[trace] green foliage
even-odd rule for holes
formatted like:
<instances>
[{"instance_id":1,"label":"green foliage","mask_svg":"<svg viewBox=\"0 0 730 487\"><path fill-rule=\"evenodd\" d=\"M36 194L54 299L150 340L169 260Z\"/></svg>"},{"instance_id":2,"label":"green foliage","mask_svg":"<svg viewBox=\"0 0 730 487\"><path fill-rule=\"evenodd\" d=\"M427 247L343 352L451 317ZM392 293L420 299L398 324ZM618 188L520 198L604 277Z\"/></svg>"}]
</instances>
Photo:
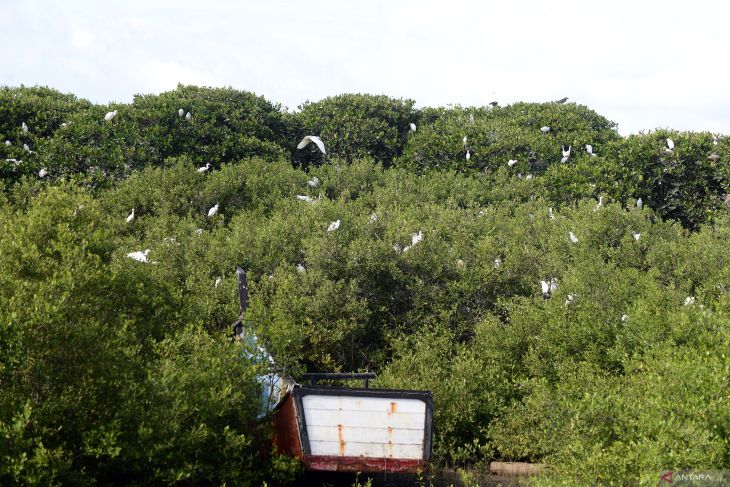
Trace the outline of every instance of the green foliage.
<instances>
[{"instance_id":1,"label":"green foliage","mask_svg":"<svg viewBox=\"0 0 730 487\"><path fill-rule=\"evenodd\" d=\"M395 99L383 95L345 94L326 98L317 102L307 102L300 106L300 110L295 116L300 141L304 135L318 135L323 140L329 156L339 157L349 162L361 157L371 157L387 166L401 153L406 142L410 135L410 123L417 123L417 115L413 107L415 102L411 100ZM306 165L323 159L315 147L307 147L296 156Z\"/></svg>"},{"instance_id":2,"label":"green foliage","mask_svg":"<svg viewBox=\"0 0 730 487\"><path fill-rule=\"evenodd\" d=\"M437 464L466 465L498 459L547 462L551 473L543 482L654 482L660 469L730 468L728 386L730 258L727 253L730 219L722 200L728 189L728 138L664 130L622 138L608 120L580 105L518 103L504 108L413 108L413 101L366 95L343 95L304 105L298 113L286 113L260 96L235 90L180 86L170 93L136 97L132 104L96 105L44 88L3 88L0 126L11 144L2 146L6 160L0 166L0 484L41 485L106 483L280 485L296 480L301 464L272 452L268 419L259 419L259 367L246 361L241 345L226 338L239 311L235 267L246 268L251 300L244 319L275 359L280 372L375 370L378 386L433 390L436 399L434 449ZM303 135L321 135L329 151L323 158L314 147L294 149ZM147 264L130 259L126 254L149 248ZM569 161L560 162L564 145L573 146ZM541 280L557 286L543 296ZM119 110L113 121L103 121L106 111ZM667 136L676 142L673 152L666 151ZM36 176L41 166L49 171L48 179Z\"/></svg>"}]
</instances>

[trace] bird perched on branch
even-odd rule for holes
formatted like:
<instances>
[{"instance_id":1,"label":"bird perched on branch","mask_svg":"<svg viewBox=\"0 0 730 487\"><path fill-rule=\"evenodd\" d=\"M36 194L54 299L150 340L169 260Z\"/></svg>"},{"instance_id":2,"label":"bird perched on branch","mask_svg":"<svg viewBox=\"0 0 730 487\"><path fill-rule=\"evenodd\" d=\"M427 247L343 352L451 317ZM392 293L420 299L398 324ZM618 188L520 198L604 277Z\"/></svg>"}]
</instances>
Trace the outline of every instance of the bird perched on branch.
<instances>
[{"instance_id":1,"label":"bird perched on branch","mask_svg":"<svg viewBox=\"0 0 730 487\"><path fill-rule=\"evenodd\" d=\"M119 111L115 110L113 111L107 112L104 118L105 121L110 122L115 118L118 112Z\"/></svg>"},{"instance_id":2,"label":"bird perched on branch","mask_svg":"<svg viewBox=\"0 0 730 487\"><path fill-rule=\"evenodd\" d=\"M562 104L568 101L568 97L564 97L560 99L555 101L554 103L558 104Z\"/></svg>"}]
</instances>

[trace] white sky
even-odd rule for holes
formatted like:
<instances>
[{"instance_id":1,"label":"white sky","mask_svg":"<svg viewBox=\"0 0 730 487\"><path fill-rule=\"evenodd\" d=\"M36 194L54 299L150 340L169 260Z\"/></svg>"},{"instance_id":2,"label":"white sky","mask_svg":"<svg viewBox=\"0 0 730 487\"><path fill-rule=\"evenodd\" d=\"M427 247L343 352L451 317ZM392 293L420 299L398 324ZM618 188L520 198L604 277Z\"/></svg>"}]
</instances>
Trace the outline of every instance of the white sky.
<instances>
[{"instance_id":1,"label":"white sky","mask_svg":"<svg viewBox=\"0 0 730 487\"><path fill-rule=\"evenodd\" d=\"M130 102L134 93L156 93L174 89L177 83L232 87L252 91L292 109L303 103L346 92L362 92L414 99L418 106L484 105L495 99L504 105L517 101L548 101L567 96L618 123L621 134L663 127L730 134L730 26L730 2L697 0L588 0L584 1L544 0L359 1L331 0L289 1L145 0L0 0L0 85L46 85L102 104L111 101Z\"/></svg>"}]
</instances>

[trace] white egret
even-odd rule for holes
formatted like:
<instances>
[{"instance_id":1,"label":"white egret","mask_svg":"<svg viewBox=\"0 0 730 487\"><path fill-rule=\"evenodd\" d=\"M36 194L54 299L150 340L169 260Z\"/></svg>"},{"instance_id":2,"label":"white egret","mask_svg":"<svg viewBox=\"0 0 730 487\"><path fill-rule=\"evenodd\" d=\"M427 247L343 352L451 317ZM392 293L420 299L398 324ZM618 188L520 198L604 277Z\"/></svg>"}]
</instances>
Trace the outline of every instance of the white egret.
<instances>
[{"instance_id":1,"label":"white egret","mask_svg":"<svg viewBox=\"0 0 730 487\"><path fill-rule=\"evenodd\" d=\"M563 163L567 162L569 158L565 156L561 158L561 163Z\"/></svg>"},{"instance_id":2,"label":"white egret","mask_svg":"<svg viewBox=\"0 0 730 487\"><path fill-rule=\"evenodd\" d=\"M469 123L473 125L474 123L474 115L470 113L469 116Z\"/></svg>"},{"instance_id":3,"label":"white egret","mask_svg":"<svg viewBox=\"0 0 730 487\"><path fill-rule=\"evenodd\" d=\"M587 152L590 156L594 157L597 155L593 152L593 148L591 144L587 144L585 147Z\"/></svg>"},{"instance_id":4,"label":"white egret","mask_svg":"<svg viewBox=\"0 0 730 487\"><path fill-rule=\"evenodd\" d=\"M463 145L465 146L467 145L467 141L468 139L466 135L463 138Z\"/></svg>"},{"instance_id":5,"label":"white egret","mask_svg":"<svg viewBox=\"0 0 730 487\"><path fill-rule=\"evenodd\" d=\"M214 286L215 287L217 288L222 282L222 277L218 276L215 281Z\"/></svg>"},{"instance_id":6,"label":"white egret","mask_svg":"<svg viewBox=\"0 0 730 487\"><path fill-rule=\"evenodd\" d=\"M14 158L6 158L5 161L8 162L13 163L15 165L20 164L18 163L23 161L18 161L18 160Z\"/></svg>"},{"instance_id":7,"label":"white egret","mask_svg":"<svg viewBox=\"0 0 730 487\"><path fill-rule=\"evenodd\" d=\"M318 147L322 154L326 154L325 146L321 139L317 136L312 135L308 135L301 140L297 146L297 149L302 149L308 145L312 142Z\"/></svg>"},{"instance_id":8,"label":"white egret","mask_svg":"<svg viewBox=\"0 0 730 487\"><path fill-rule=\"evenodd\" d=\"M369 223L374 223L378 221L378 217L376 213L372 213L370 216L369 221Z\"/></svg>"},{"instance_id":9,"label":"white egret","mask_svg":"<svg viewBox=\"0 0 730 487\"><path fill-rule=\"evenodd\" d=\"M297 195L296 198L301 201L309 202L310 203L314 201L312 198L306 195Z\"/></svg>"},{"instance_id":10,"label":"white egret","mask_svg":"<svg viewBox=\"0 0 730 487\"><path fill-rule=\"evenodd\" d=\"M104 118L105 121L109 122L113 120L117 114L119 112L116 110L108 112L107 112Z\"/></svg>"},{"instance_id":11,"label":"white egret","mask_svg":"<svg viewBox=\"0 0 730 487\"><path fill-rule=\"evenodd\" d=\"M217 202L213 207L209 209L208 213L208 217L211 217L215 216L218 212L219 208L219 204Z\"/></svg>"},{"instance_id":12,"label":"white egret","mask_svg":"<svg viewBox=\"0 0 730 487\"><path fill-rule=\"evenodd\" d=\"M202 228L201 228L197 228L195 231L196 235L200 236L201 234L202 236L203 230Z\"/></svg>"},{"instance_id":13,"label":"white egret","mask_svg":"<svg viewBox=\"0 0 730 487\"><path fill-rule=\"evenodd\" d=\"M539 129L543 132L541 133L546 133L550 131L552 129L548 126L544 126Z\"/></svg>"},{"instance_id":14,"label":"white egret","mask_svg":"<svg viewBox=\"0 0 730 487\"><path fill-rule=\"evenodd\" d=\"M548 281L542 280L540 282L542 295L545 299L549 298L550 294L550 284Z\"/></svg>"},{"instance_id":15,"label":"white egret","mask_svg":"<svg viewBox=\"0 0 730 487\"><path fill-rule=\"evenodd\" d=\"M561 146L562 152L563 157L567 158L570 157L572 146L573 145L569 145L567 151L564 146Z\"/></svg>"},{"instance_id":16,"label":"white egret","mask_svg":"<svg viewBox=\"0 0 730 487\"><path fill-rule=\"evenodd\" d=\"M12 145L10 141L9 140L5 140L5 144L6 146L10 146Z\"/></svg>"},{"instance_id":17,"label":"white egret","mask_svg":"<svg viewBox=\"0 0 730 487\"><path fill-rule=\"evenodd\" d=\"M459 258L458 260L457 258L457 266L461 268L462 268L466 265L465 264L463 260L464 259Z\"/></svg>"},{"instance_id":18,"label":"white egret","mask_svg":"<svg viewBox=\"0 0 730 487\"><path fill-rule=\"evenodd\" d=\"M186 121L191 121L192 117L191 113L189 112L187 112L185 116Z\"/></svg>"},{"instance_id":19,"label":"white egret","mask_svg":"<svg viewBox=\"0 0 730 487\"><path fill-rule=\"evenodd\" d=\"M554 208L550 207L548 209L549 218L552 219L556 218L555 217L553 213L553 209Z\"/></svg>"},{"instance_id":20,"label":"white egret","mask_svg":"<svg viewBox=\"0 0 730 487\"><path fill-rule=\"evenodd\" d=\"M150 249L147 249L143 251L136 251L128 253L127 256L128 257L140 262L147 263L148 261L148 254L150 251Z\"/></svg>"},{"instance_id":21,"label":"white egret","mask_svg":"<svg viewBox=\"0 0 730 487\"><path fill-rule=\"evenodd\" d=\"M185 113L184 109L180 108L178 111L178 115L179 117L183 117Z\"/></svg>"},{"instance_id":22,"label":"white egret","mask_svg":"<svg viewBox=\"0 0 730 487\"><path fill-rule=\"evenodd\" d=\"M510 159L507 164L509 168L511 168L519 161L512 159Z\"/></svg>"},{"instance_id":23,"label":"white egret","mask_svg":"<svg viewBox=\"0 0 730 487\"><path fill-rule=\"evenodd\" d=\"M210 163L206 163L205 166L202 166L197 169L198 174L199 173L203 173L209 170L211 166Z\"/></svg>"},{"instance_id":24,"label":"white egret","mask_svg":"<svg viewBox=\"0 0 730 487\"><path fill-rule=\"evenodd\" d=\"M532 180L534 176L533 174L527 174L525 178L527 180Z\"/></svg>"},{"instance_id":25,"label":"white egret","mask_svg":"<svg viewBox=\"0 0 730 487\"><path fill-rule=\"evenodd\" d=\"M673 150L675 147L674 141L670 138L667 138L666 141L667 147L669 150Z\"/></svg>"},{"instance_id":26,"label":"white egret","mask_svg":"<svg viewBox=\"0 0 730 487\"><path fill-rule=\"evenodd\" d=\"M29 130L29 128L25 122L22 122L22 123L21 127L24 134L28 134Z\"/></svg>"},{"instance_id":27,"label":"white egret","mask_svg":"<svg viewBox=\"0 0 730 487\"><path fill-rule=\"evenodd\" d=\"M573 303L574 302L576 297L575 294L571 293L569 294L568 294L567 298L564 304L566 307Z\"/></svg>"},{"instance_id":28,"label":"white egret","mask_svg":"<svg viewBox=\"0 0 730 487\"><path fill-rule=\"evenodd\" d=\"M578 239L572 231L569 232L569 237L570 241L574 244L578 243Z\"/></svg>"},{"instance_id":29,"label":"white egret","mask_svg":"<svg viewBox=\"0 0 730 487\"><path fill-rule=\"evenodd\" d=\"M621 322L624 323L628 321L629 317L627 314L623 314L621 317Z\"/></svg>"},{"instance_id":30,"label":"white egret","mask_svg":"<svg viewBox=\"0 0 730 487\"><path fill-rule=\"evenodd\" d=\"M23 149L27 152L31 152L30 147L29 148L28 144L24 144L23 147Z\"/></svg>"},{"instance_id":31,"label":"white egret","mask_svg":"<svg viewBox=\"0 0 730 487\"><path fill-rule=\"evenodd\" d=\"M598 211L603 205L603 195L599 196L599 200L596 206L593 211Z\"/></svg>"},{"instance_id":32,"label":"white egret","mask_svg":"<svg viewBox=\"0 0 730 487\"><path fill-rule=\"evenodd\" d=\"M632 236L635 241L639 241L641 236L641 234L636 232L632 232Z\"/></svg>"},{"instance_id":33,"label":"white egret","mask_svg":"<svg viewBox=\"0 0 730 487\"><path fill-rule=\"evenodd\" d=\"M558 284L558 282L556 278L551 278L550 283L550 293L552 293L557 290Z\"/></svg>"},{"instance_id":34,"label":"white egret","mask_svg":"<svg viewBox=\"0 0 730 487\"><path fill-rule=\"evenodd\" d=\"M297 266L297 271L300 273L305 273L306 271L306 269L304 265L300 263Z\"/></svg>"},{"instance_id":35,"label":"white egret","mask_svg":"<svg viewBox=\"0 0 730 487\"><path fill-rule=\"evenodd\" d=\"M497 269L501 267L502 263L501 257L500 259L499 257L494 260L494 268Z\"/></svg>"},{"instance_id":36,"label":"white egret","mask_svg":"<svg viewBox=\"0 0 730 487\"><path fill-rule=\"evenodd\" d=\"M684 304L685 306L689 306L694 305L696 300L695 297L691 296L687 296L685 299Z\"/></svg>"},{"instance_id":37,"label":"white egret","mask_svg":"<svg viewBox=\"0 0 730 487\"><path fill-rule=\"evenodd\" d=\"M423 232L420 229L418 232L411 235L411 246L413 246L417 244L423 240L424 236Z\"/></svg>"},{"instance_id":38,"label":"white egret","mask_svg":"<svg viewBox=\"0 0 730 487\"><path fill-rule=\"evenodd\" d=\"M320 186L320 180L316 176L307 182L308 186L312 188L316 188Z\"/></svg>"},{"instance_id":39,"label":"white egret","mask_svg":"<svg viewBox=\"0 0 730 487\"><path fill-rule=\"evenodd\" d=\"M62 128L66 128L68 125L68 123L64 122L59 126Z\"/></svg>"},{"instance_id":40,"label":"white egret","mask_svg":"<svg viewBox=\"0 0 730 487\"><path fill-rule=\"evenodd\" d=\"M712 140L713 145L718 145L719 141L719 137L715 135L714 137L713 135L713 142Z\"/></svg>"},{"instance_id":41,"label":"white egret","mask_svg":"<svg viewBox=\"0 0 730 487\"><path fill-rule=\"evenodd\" d=\"M45 178L48 174L48 171L44 168L43 168L38 172L38 176L41 178Z\"/></svg>"},{"instance_id":42,"label":"white egret","mask_svg":"<svg viewBox=\"0 0 730 487\"><path fill-rule=\"evenodd\" d=\"M131 212L127 217L126 219L126 223L131 223L135 218L135 209L133 208Z\"/></svg>"},{"instance_id":43,"label":"white egret","mask_svg":"<svg viewBox=\"0 0 730 487\"><path fill-rule=\"evenodd\" d=\"M470 160L471 154L470 155L470 150L467 150L466 152L466 156L465 156L467 161Z\"/></svg>"},{"instance_id":44,"label":"white egret","mask_svg":"<svg viewBox=\"0 0 730 487\"><path fill-rule=\"evenodd\" d=\"M636 201L636 206L638 209L642 209L643 207L643 202L642 198L638 198Z\"/></svg>"},{"instance_id":45,"label":"white egret","mask_svg":"<svg viewBox=\"0 0 730 487\"><path fill-rule=\"evenodd\" d=\"M340 221L339 219L330 223L327 229L327 232L332 232L336 230L340 227Z\"/></svg>"},{"instance_id":46,"label":"white egret","mask_svg":"<svg viewBox=\"0 0 730 487\"><path fill-rule=\"evenodd\" d=\"M417 128L416 124L411 122L409 125L410 129L410 131L414 132L418 129Z\"/></svg>"},{"instance_id":47,"label":"white egret","mask_svg":"<svg viewBox=\"0 0 730 487\"><path fill-rule=\"evenodd\" d=\"M713 161L711 162L716 163L720 160L721 156L720 155L716 153L712 153L712 154L708 156L708 160Z\"/></svg>"}]
</instances>

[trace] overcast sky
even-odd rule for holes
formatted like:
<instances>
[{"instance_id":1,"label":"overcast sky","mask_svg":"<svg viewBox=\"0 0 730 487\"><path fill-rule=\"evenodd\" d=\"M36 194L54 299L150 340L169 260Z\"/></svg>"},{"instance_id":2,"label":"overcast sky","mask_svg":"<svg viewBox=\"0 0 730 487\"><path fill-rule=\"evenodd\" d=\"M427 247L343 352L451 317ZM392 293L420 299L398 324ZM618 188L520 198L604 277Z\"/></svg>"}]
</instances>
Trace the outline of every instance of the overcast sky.
<instances>
[{"instance_id":1,"label":"overcast sky","mask_svg":"<svg viewBox=\"0 0 730 487\"><path fill-rule=\"evenodd\" d=\"M484 105L495 99L503 105L518 101L548 101L567 96L618 123L621 134L661 128L730 133L730 27L730 2L695 0L644 1L640 0L571 1L551 0L479 1L315 0L305 1L129 0L119 1L29 0L0 0L0 85L46 85L100 103L129 102L136 93L156 93L174 89L177 83L230 87L253 91L294 110L300 103L346 92L362 92L414 99L418 106Z\"/></svg>"}]
</instances>

